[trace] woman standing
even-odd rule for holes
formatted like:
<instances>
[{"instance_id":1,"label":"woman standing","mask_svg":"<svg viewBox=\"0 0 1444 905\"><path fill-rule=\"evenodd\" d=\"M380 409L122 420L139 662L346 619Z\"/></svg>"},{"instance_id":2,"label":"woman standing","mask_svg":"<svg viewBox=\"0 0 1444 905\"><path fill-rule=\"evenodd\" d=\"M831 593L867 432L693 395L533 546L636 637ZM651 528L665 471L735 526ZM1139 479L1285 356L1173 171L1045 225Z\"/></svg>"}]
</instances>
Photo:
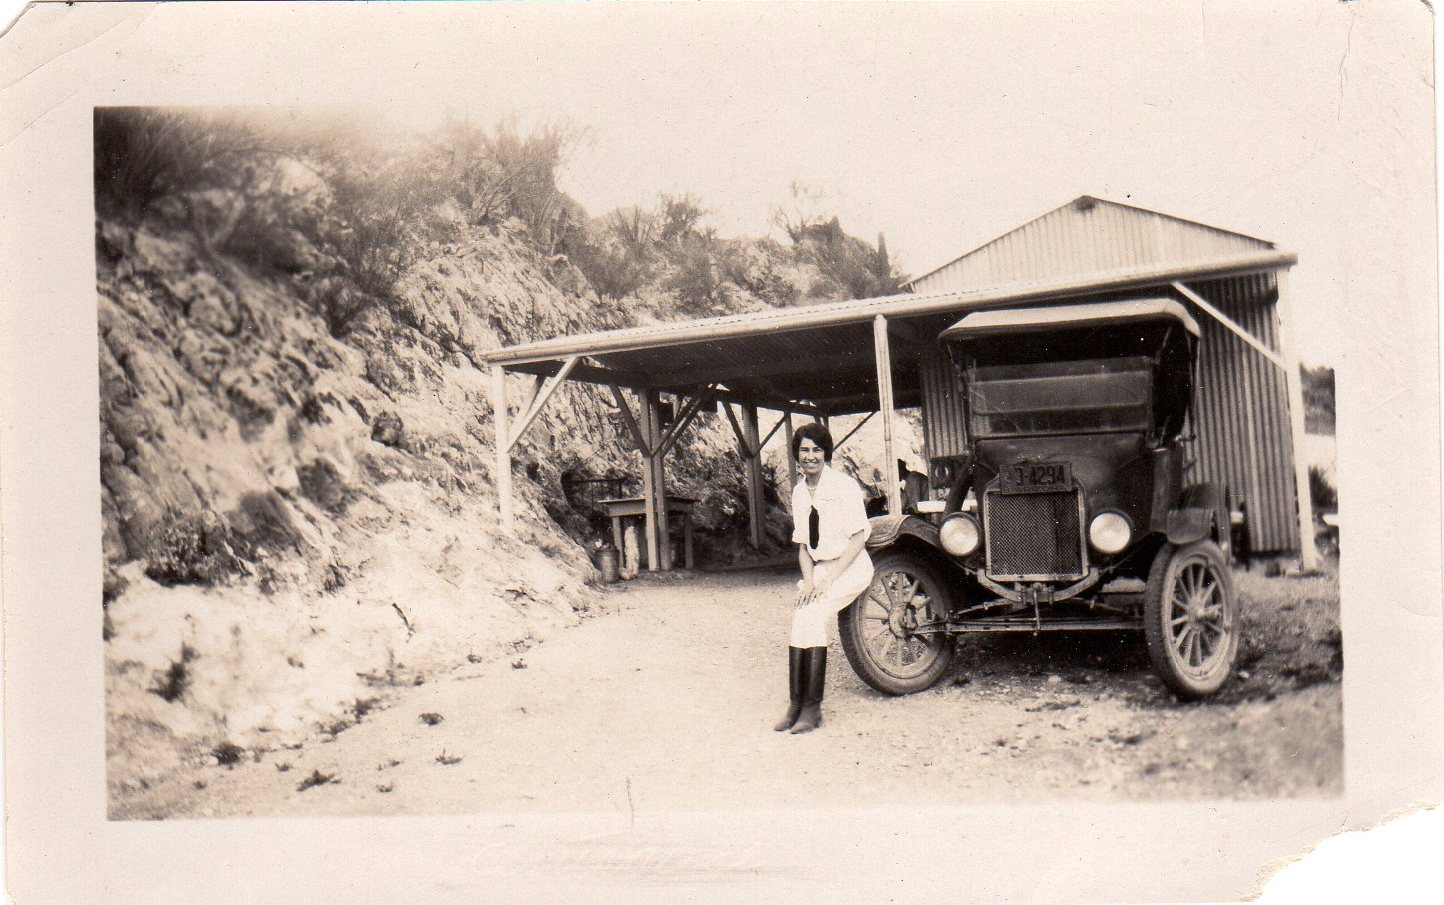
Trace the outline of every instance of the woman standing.
<instances>
[{"instance_id":1,"label":"woman standing","mask_svg":"<svg viewBox=\"0 0 1444 905\"><path fill-rule=\"evenodd\" d=\"M791 503L794 528L792 540L799 545L799 563L802 575L794 607L789 653L790 703L784 718L774 727L776 731L807 732L820 726L829 626L838 612L869 587L874 569L864 547L870 531L862 489L854 479L830 467L834 444L827 427L815 422L799 427L792 440L793 452L803 477L794 488Z\"/></svg>"}]
</instances>

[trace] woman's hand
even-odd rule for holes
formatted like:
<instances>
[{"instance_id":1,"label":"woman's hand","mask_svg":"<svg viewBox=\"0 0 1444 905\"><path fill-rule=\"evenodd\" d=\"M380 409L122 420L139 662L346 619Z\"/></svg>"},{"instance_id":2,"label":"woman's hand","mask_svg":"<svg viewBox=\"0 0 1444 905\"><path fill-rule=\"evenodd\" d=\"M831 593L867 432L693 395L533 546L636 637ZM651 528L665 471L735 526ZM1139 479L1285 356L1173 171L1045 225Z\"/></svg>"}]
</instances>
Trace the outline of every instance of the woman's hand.
<instances>
[{"instance_id":1,"label":"woman's hand","mask_svg":"<svg viewBox=\"0 0 1444 905\"><path fill-rule=\"evenodd\" d=\"M805 576L801 581L798 592L794 601L794 609L799 609L807 604L812 598L814 591L813 581L811 576Z\"/></svg>"},{"instance_id":2,"label":"woman's hand","mask_svg":"<svg viewBox=\"0 0 1444 905\"><path fill-rule=\"evenodd\" d=\"M794 604L794 609L799 609L822 598L830 587L831 579L825 575L815 576L810 579L805 579Z\"/></svg>"}]
</instances>

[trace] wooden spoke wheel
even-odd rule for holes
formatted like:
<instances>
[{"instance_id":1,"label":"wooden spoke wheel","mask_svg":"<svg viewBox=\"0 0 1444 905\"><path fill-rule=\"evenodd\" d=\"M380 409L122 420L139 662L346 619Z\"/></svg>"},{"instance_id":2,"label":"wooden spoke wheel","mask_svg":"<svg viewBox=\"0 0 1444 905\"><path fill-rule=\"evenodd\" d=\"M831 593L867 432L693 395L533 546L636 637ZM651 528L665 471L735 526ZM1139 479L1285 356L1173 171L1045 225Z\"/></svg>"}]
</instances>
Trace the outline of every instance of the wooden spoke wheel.
<instances>
[{"instance_id":1,"label":"wooden spoke wheel","mask_svg":"<svg viewBox=\"0 0 1444 905\"><path fill-rule=\"evenodd\" d=\"M874 577L869 589L839 614L839 629L844 651L855 672L865 683L884 694L901 695L923 691L935 683L946 671L952 659L953 637L941 631L918 631L946 619L949 607L946 588L928 563L917 556L901 551L884 553L876 559Z\"/></svg>"},{"instance_id":2,"label":"wooden spoke wheel","mask_svg":"<svg viewBox=\"0 0 1444 905\"><path fill-rule=\"evenodd\" d=\"M1182 699L1199 699L1216 693L1229 678L1236 660L1240 631L1237 597L1224 553L1213 541L1203 540L1178 547L1166 544L1156 556L1149 575L1144 601L1145 637L1150 658L1159 677Z\"/></svg>"}]
</instances>

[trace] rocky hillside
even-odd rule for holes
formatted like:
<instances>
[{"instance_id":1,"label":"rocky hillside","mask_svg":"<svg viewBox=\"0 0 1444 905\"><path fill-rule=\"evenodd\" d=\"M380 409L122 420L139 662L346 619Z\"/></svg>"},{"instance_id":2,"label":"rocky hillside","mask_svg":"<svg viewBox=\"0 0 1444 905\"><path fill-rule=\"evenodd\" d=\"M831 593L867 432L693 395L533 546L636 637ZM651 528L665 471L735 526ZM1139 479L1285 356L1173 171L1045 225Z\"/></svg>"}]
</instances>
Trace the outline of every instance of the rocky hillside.
<instances>
[{"instance_id":1,"label":"rocky hillside","mask_svg":"<svg viewBox=\"0 0 1444 905\"><path fill-rule=\"evenodd\" d=\"M567 385L515 451L518 533L498 530L489 377L477 365L497 345L645 322L838 296L817 249L825 230L791 250L769 240L720 240L693 220L619 252L615 216L592 219L555 189L552 170L533 174L538 149L503 131L474 151L486 158L470 186L529 186L501 199L456 190L457 177L438 170L438 144L366 158L345 143L162 111L97 111L97 269L110 777L116 794L141 788L175 761L293 743L319 726L335 732L364 717L391 685L415 683L462 663L512 655L601 606L586 547L597 533L577 492L578 480L635 473L610 397L586 386ZM739 555L746 522L741 470L726 424L704 415L668 461L672 490L699 498L704 555L720 561ZM593 286L607 264L640 263L630 285ZM869 246L837 233L845 264ZM780 543L786 518L779 507L768 515Z\"/></svg>"}]
</instances>

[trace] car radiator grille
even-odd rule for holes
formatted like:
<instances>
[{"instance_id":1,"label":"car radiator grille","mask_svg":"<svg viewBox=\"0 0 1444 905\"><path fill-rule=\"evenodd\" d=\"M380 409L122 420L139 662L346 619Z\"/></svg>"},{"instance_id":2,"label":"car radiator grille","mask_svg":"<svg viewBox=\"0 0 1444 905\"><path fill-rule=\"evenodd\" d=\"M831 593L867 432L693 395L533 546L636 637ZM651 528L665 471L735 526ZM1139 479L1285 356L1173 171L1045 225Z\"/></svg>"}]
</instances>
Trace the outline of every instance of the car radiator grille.
<instances>
[{"instance_id":1,"label":"car radiator grille","mask_svg":"<svg viewBox=\"0 0 1444 905\"><path fill-rule=\"evenodd\" d=\"M1079 499L1076 491L1033 493L987 493L985 534L987 547L988 573L991 577L1016 579L1075 578L1084 575Z\"/></svg>"}]
</instances>

